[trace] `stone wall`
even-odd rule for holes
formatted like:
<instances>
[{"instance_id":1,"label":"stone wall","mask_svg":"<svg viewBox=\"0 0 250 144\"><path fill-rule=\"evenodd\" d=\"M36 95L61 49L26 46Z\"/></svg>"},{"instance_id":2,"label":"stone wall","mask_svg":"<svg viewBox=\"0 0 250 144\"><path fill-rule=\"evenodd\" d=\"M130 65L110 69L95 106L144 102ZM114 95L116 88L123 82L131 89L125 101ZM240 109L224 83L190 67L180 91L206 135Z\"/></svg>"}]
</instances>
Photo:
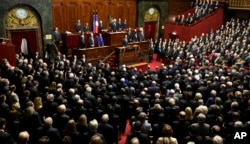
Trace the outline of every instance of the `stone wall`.
<instances>
[{"instance_id":1,"label":"stone wall","mask_svg":"<svg viewBox=\"0 0 250 144\"><path fill-rule=\"evenodd\" d=\"M34 9L38 16L41 24L41 31L42 37L43 39L46 34L51 34L52 30L52 20L51 1L49 0L21 0L23 1L17 0L2 0L0 6L0 32L4 38L6 36L5 19L4 19L7 12L12 8L19 5L26 5ZM46 42L45 40L45 38L42 43L43 43L44 46Z\"/></svg>"}]
</instances>

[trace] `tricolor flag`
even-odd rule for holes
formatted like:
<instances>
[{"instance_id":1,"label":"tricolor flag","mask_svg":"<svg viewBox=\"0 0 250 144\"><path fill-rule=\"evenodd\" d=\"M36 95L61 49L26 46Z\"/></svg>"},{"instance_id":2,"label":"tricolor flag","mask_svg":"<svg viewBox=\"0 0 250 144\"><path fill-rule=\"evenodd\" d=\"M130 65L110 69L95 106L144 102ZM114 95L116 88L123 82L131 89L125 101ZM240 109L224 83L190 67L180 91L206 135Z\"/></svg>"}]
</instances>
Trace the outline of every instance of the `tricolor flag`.
<instances>
[{"instance_id":1,"label":"tricolor flag","mask_svg":"<svg viewBox=\"0 0 250 144\"><path fill-rule=\"evenodd\" d=\"M95 33L98 33L99 25L98 18L98 14L96 12L95 19Z\"/></svg>"},{"instance_id":2,"label":"tricolor flag","mask_svg":"<svg viewBox=\"0 0 250 144\"><path fill-rule=\"evenodd\" d=\"M92 21L92 26L93 24L92 29L93 33L95 33L96 27L95 29L96 25L96 19L95 21L96 17L94 12L93 14Z\"/></svg>"}]
</instances>

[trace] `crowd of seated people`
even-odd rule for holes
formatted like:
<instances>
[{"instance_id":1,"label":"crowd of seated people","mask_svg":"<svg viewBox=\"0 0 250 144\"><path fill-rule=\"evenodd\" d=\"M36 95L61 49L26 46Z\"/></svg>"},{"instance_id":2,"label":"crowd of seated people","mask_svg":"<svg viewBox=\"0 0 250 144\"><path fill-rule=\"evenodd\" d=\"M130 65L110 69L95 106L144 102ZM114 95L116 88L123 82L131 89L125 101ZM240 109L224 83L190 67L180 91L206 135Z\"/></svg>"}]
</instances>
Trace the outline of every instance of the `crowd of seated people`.
<instances>
[{"instance_id":1,"label":"crowd of seated people","mask_svg":"<svg viewBox=\"0 0 250 144\"><path fill-rule=\"evenodd\" d=\"M163 65L151 71L150 66L144 73L136 68L128 69L123 64L121 68L111 69L107 63L99 62L95 64L87 63L87 58L83 60L69 59L63 55L56 57L54 63L46 62L42 59L29 60L17 54L17 66L11 66L6 58L1 62L0 94L0 143L22 143L38 144L43 143L60 144L69 143L74 144L83 143L118 144L119 138L119 133L123 134L125 132L127 120L130 119L131 132L127 137L126 144L173 143L198 143L231 144L234 130L249 130L250 117L249 110L250 106L249 91L250 76L249 69L249 39L250 21L245 20L232 19L219 29L192 39L189 43L174 40L166 42L168 53L177 49L177 58L170 55L166 56L174 61L169 65ZM183 62L184 58L188 61ZM197 59L198 63L193 62Z\"/></svg>"},{"instance_id":2,"label":"crowd of seated people","mask_svg":"<svg viewBox=\"0 0 250 144\"><path fill-rule=\"evenodd\" d=\"M191 9L194 9L194 11L189 13L186 15L179 15L175 18L175 22L178 24L187 25L191 25L195 23L209 15L214 11L218 9L219 7L219 2L217 1L212 1L214 0L209 1L203 0L196 0L196 2L192 2L191 5Z\"/></svg>"}]
</instances>

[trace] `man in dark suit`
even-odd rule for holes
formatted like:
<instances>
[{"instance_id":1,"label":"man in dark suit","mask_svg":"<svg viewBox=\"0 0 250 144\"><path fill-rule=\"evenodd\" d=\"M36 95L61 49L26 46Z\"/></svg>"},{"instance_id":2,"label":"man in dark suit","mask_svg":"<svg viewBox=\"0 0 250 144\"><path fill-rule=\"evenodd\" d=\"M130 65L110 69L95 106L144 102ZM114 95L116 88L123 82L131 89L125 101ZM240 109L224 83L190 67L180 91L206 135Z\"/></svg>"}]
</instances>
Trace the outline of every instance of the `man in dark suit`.
<instances>
[{"instance_id":1,"label":"man in dark suit","mask_svg":"<svg viewBox=\"0 0 250 144\"><path fill-rule=\"evenodd\" d=\"M133 33L133 42L138 42L139 40L137 30L136 28Z\"/></svg>"},{"instance_id":2,"label":"man in dark suit","mask_svg":"<svg viewBox=\"0 0 250 144\"><path fill-rule=\"evenodd\" d=\"M117 26L116 19L113 19L110 24L111 30L112 32L116 32L117 30Z\"/></svg>"},{"instance_id":3,"label":"man in dark suit","mask_svg":"<svg viewBox=\"0 0 250 144\"><path fill-rule=\"evenodd\" d=\"M52 94L48 94L47 96L47 100L44 102L42 110L43 114L45 117L52 116L56 111L56 109L58 105L55 101L54 103L54 95Z\"/></svg>"},{"instance_id":4,"label":"man in dark suit","mask_svg":"<svg viewBox=\"0 0 250 144\"><path fill-rule=\"evenodd\" d=\"M122 46L125 47L128 45L128 38L126 34L122 41Z\"/></svg>"},{"instance_id":5,"label":"man in dark suit","mask_svg":"<svg viewBox=\"0 0 250 144\"><path fill-rule=\"evenodd\" d=\"M86 66L87 62L87 60L85 56L86 55L82 55L82 59L81 57L80 61L82 65L82 66Z\"/></svg>"},{"instance_id":6,"label":"man in dark suit","mask_svg":"<svg viewBox=\"0 0 250 144\"><path fill-rule=\"evenodd\" d=\"M131 42L133 41L133 33L130 27L129 26L127 34L128 36L128 41Z\"/></svg>"},{"instance_id":7,"label":"man in dark suit","mask_svg":"<svg viewBox=\"0 0 250 144\"><path fill-rule=\"evenodd\" d=\"M6 102L6 95L2 94L1 96L0 94L0 118L6 118L7 120L9 113L10 107L9 106Z\"/></svg>"},{"instance_id":8,"label":"man in dark suit","mask_svg":"<svg viewBox=\"0 0 250 144\"><path fill-rule=\"evenodd\" d=\"M102 117L102 122L98 124L98 128L97 131L102 134L103 134L104 137L107 143L107 144L111 144L115 143L114 134L114 130L113 126L108 123L109 119L109 118L108 114L103 114Z\"/></svg>"},{"instance_id":9,"label":"man in dark suit","mask_svg":"<svg viewBox=\"0 0 250 144\"><path fill-rule=\"evenodd\" d=\"M58 47L61 39L61 35L59 29L58 31L58 27L56 27L54 33L53 31L53 36L54 42Z\"/></svg>"},{"instance_id":10,"label":"man in dark suit","mask_svg":"<svg viewBox=\"0 0 250 144\"><path fill-rule=\"evenodd\" d=\"M54 123L53 124L54 127L58 129L59 133L62 134L65 127L67 123L70 118L66 113L66 106L64 104L60 104L62 105L59 105L57 109L58 109L58 112L54 114L52 118L53 118Z\"/></svg>"},{"instance_id":11,"label":"man in dark suit","mask_svg":"<svg viewBox=\"0 0 250 144\"><path fill-rule=\"evenodd\" d=\"M100 136L100 137L104 143L105 144L106 144L106 141L103 135L103 134L97 132L98 124L98 122L95 118L93 121L92 119L89 123L89 130L90 130L89 132L85 132L83 135L83 138L81 143L87 144L89 143L91 138L93 135L97 135Z\"/></svg>"},{"instance_id":12,"label":"man in dark suit","mask_svg":"<svg viewBox=\"0 0 250 144\"><path fill-rule=\"evenodd\" d=\"M160 88L157 84L156 81L152 81L151 85L152 86L148 87L148 92L151 96L152 97L156 96L155 95L155 93L159 93L160 92Z\"/></svg>"},{"instance_id":13,"label":"man in dark suit","mask_svg":"<svg viewBox=\"0 0 250 144\"><path fill-rule=\"evenodd\" d=\"M80 36L79 47L80 49L85 48L86 48L86 39L83 31Z\"/></svg>"},{"instance_id":14,"label":"man in dark suit","mask_svg":"<svg viewBox=\"0 0 250 144\"><path fill-rule=\"evenodd\" d=\"M14 140L12 136L12 135L7 132L5 132L6 123L6 119L4 118L0 118L0 143L5 144L14 144Z\"/></svg>"},{"instance_id":15,"label":"man in dark suit","mask_svg":"<svg viewBox=\"0 0 250 144\"><path fill-rule=\"evenodd\" d=\"M76 32L79 32L79 34L82 30L82 25L80 20L78 20L76 24Z\"/></svg>"},{"instance_id":16,"label":"man in dark suit","mask_svg":"<svg viewBox=\"0 0 250 144\"><path fill-rule=\"evenodd\" d=\"M119 18L117 23L117 27L118 31L121 31L123 28L123 24L121 20L121 18Z\"/></svg>"},{"instance_id":17,"label":"man in dark suit","mask_svg":"<svg viewBox=\"0 0 250 144\"><path fill-rule=\"evenodd\" d=\"M94 47L95 45L94 34L92 33L90 33L89 42L89 47Z\"/></svg>"},{"instance_id":18,"label":"man in dark suit","mask_svg":"<svg viewBox=\"0 0 250 144\"><path fill-rule=\"evenodd\" d=\"M99 22L98 31L99 33L103 31L105 29L103 23L103 21L101 19Z\"/></svg>"},{"instance_id":19,"label":"man in dark suit","mask_svg":"<svg viewBox=\"0 0 250 144\"><path fill-rule=\"evenodd\" d=\"M173 122L173 129L175 133L174 132L174 137L176 137L177 138L179 143L184 143L184 139L182 139L188 135L188 127L190 123L190 122L185 120L186 114L184 111L180 111L182 112L179 112L178 120L174 121Z\"/></svg>"},{"instance_id":20,"label":"man in dark suit","mask_svg":"<svg viewBox=\"0 0 250 144\"><path fill-rule=\"evenodd\" d=\"M150 142L150 141L147 135L141 132L141 127L142 125L140 121L136 121L133 126L134 126L134 131L128 135L126 140L126 144L130 144L131 139L135 137L137 137L139 139L139 143L142 144L149 144Z\"/></svg>"},{"instance_id":21,"label":"man in dark suit","mask_svg":"<svg viewBox=\"0 0 250 144\"><path fill-rule=\"evenodd\" d=\"M46 55L45 54L46 58L44 56L44 60L48 61L46 60L49 59L49 62L54 62L56 57L57 47L56 47L58 43L59 46L59 42L54 42L57 44L49 43L46 45L46 51L48 54L48 56Z\"/></svg>"},{"instance_id":22,"label":"man in dark suit","mask_svg":"<svg viewBox=\"0 0 250 144\"><path fill-rule=\"evenodd\" d=\"M145 39L145 37L143 29L144 28L140 28L139 36L138 40L139 38L139 41L144 41Z\"/></svg>"},{"instance_id":23,"label":"man in dark suit","mask_svg":"<svg viewBox=\"0 0 250 144\"><path fill-rule=\"evenodd\" d=\"M206 123L205 124L206 118L207 117L203 114L201 113L197 116L198 122L196 123L191 124L190 129L191 132L196 136L201 136L203 139L205 136L209 136L210 130L210 125Z\"/></svg>"},{"instance_id":24,"label":"man in dark suit","mask_svg":"<svg viewBox=\"0 0 250 144\"><path fill-rule=\"evenodd\" d=\"M61 141L61 137L59 132L58 129L52 127L53 123L53 121L51 117L47 117L44 122L44 125L43 126L38 128L36 134L35 132L37 142L35 143L40 143L40 141L44 141L48 140L50 142L48 143L59 144Z\"/></svg>"},{"instance_id":25,"label":"man in dark suit","mask_svg":"<svg viewBox=\"0 0 250 144\"><path fill-rule=\"evenodd\" d=\"M89 26L87 22L84 27L84 32L89 32Z\"/></svg>"}]
</instances>

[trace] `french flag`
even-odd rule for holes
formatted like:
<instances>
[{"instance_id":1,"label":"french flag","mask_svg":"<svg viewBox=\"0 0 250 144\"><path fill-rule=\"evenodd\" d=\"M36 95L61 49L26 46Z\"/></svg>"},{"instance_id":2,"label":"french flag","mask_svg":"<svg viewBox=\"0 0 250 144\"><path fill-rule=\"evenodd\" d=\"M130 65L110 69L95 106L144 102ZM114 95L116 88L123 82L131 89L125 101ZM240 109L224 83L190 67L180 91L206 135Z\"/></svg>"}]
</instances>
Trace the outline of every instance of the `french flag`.
<instances>
[{"instance_id":1,"label":"french flag","mask_svg":"<svg viewBox=\"0 0 250 144\"><path fill-rule=\"evenodd\" d=\"M95 13L93 13L92 22L93 30L92 28L93 32L94 34L96 30L96 17Z\"/></svg>"},{"instance_id":2,"label":"french flag","mask_svg":"<svg viewBox=\"0 0 250 144\"><path fill-rule=\"evenodd\" d=\"M95 33L98 33L99 26L98 19L98 15L96 11L95 20Z\"/></svg>"}]
</instances>

